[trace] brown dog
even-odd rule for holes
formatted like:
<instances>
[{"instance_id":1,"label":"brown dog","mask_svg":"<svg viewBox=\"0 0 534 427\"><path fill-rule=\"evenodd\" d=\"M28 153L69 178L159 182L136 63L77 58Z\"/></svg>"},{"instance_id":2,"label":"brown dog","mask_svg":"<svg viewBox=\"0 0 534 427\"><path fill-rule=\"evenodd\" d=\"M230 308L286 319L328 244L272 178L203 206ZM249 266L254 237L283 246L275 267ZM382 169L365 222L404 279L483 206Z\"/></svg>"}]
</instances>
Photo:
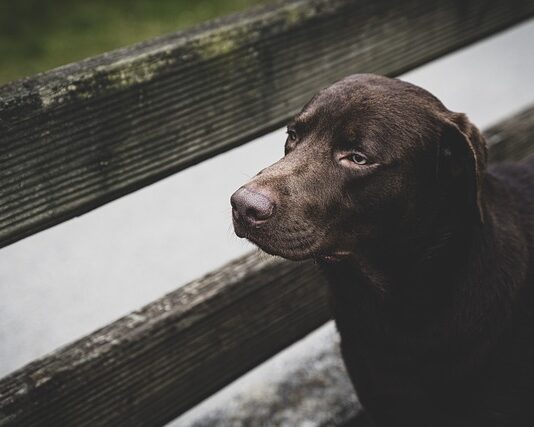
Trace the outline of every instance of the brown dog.
<instances>
[{"instance_id":1,"label":"brown dog","mask_svg":"<svg viewBox=\"0 0 534 427\"><path fill-rule=\"evenodd\" d=\"M373 75L352 75L317 94L289 124L284 158L261 172L232 196L234 228L238 236L247 238L269 253L294 260L315 258L329 280L336 323L342 339L342 354L359 398L376 426L445 426L450 427L495 426L534 426L534 160L486 168L486 141L464 115L448 111L439 100L421 88L401 81Z\"/></svg>"}]
</instances>

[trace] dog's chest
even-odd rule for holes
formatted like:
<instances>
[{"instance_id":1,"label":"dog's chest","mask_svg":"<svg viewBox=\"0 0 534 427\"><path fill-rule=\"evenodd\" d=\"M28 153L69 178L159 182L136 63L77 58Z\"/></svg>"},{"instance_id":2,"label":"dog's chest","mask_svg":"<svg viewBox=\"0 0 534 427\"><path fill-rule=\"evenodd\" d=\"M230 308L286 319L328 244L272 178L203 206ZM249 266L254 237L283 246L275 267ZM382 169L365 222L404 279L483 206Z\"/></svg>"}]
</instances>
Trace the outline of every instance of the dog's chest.
<instances>
[{"instance_id":1,"label":"dog's chest","mask_svg":"<svg viewBox=\"0 0 534 427\"><path fill-rule=\"evenodd\" d=\"M382 295L368 283L355 283L348 279L351 275L345 274L327 274L330 284L332 310L344 348L350 348L351 358L376 366L377 371L384 368L411 372L418 376L441 375L456 368L449 363L456 358L450 345L450 330L443 305L434 306L430 301L422 300L405 303L401 300L397 301L385 301Z\"/></svg>"}]
</instances>

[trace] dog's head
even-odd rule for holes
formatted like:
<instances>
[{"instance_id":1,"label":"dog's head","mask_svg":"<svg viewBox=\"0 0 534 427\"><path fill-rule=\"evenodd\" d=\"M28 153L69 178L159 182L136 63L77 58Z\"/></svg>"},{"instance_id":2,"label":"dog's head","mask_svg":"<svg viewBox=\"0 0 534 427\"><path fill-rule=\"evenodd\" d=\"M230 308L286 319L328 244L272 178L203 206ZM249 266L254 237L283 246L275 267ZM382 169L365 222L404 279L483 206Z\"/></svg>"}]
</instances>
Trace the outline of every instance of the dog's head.
<instances>
[{"instance_id":1,"label":"dog's head","mask_svg":"<svg viewBox=\"0 0 534 427\"><path fill-rule=\"evenodd\" d=\"M380 242L397 235L405 236L432 222L441 207L458 204L473 221L483 221L482 183L486 160L486 150L484 140L476 128L461 114L450 112L432 95L423 89L399 80L372 75L355 75L346 78L319 92L288 125L284 158L259 173L248 183L236 191L231 198L234 227L238 236L247 238L269 253L296 260L310 258L336 259L350 253L368 242Z\"/></svg>"}]
</instances>

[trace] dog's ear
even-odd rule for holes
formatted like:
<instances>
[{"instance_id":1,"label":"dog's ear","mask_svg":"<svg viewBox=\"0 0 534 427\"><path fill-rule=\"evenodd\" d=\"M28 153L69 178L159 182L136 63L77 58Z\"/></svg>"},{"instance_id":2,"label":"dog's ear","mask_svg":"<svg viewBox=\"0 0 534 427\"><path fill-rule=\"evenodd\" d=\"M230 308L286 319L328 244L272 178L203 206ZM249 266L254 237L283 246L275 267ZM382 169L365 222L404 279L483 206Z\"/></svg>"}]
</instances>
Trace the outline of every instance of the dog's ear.
<instances>
[{"instance_id":1,"label":"dog's ear","mask_svg":"<svg viewBox=\"0 0 534 427\"><path fill-rule=\"evenodd\" d=\"M487 160L487 149L485 140L481 133L468 119L463 113L449 113L444 120L444 126L439 147L439 160L438 162L439 174L447 173L452 175L453 179L462 176L467 180L468 190L468 196L476 208L478 217L480 222L484 223L483 200L483 183Z\"/></svg>"}]
</instances>

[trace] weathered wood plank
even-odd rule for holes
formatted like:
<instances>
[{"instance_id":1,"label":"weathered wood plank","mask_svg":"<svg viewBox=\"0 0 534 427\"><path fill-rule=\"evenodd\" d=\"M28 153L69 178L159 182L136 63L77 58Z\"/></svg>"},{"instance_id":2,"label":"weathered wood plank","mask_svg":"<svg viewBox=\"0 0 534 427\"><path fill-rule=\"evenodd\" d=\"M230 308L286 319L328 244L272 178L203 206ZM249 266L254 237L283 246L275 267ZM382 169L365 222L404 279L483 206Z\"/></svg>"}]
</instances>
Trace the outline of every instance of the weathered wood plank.
<instances>
[{"instance_id":1,"label":"weathered wood plank","mask_svg":"<svg viewBox=\"0 0 534 427\"><path fill-rule=\"evenodd\" d=\"M338 427L353 419L361 409L340 354L339 345L339 336L332 320L297 343L298 348L291 347L276 356L259 369L238 380L224 391L224 396L217 396L204 402L171 423L168 427L259 426L293 427L297 426L316 427Z\"/></svg>"},{"instance_id":2,"label":"weathered wood plank","mask_svg":"<svg viewBox=\"0 0 534 427\"><path fill-rule=\"evenodd\" d=\"M489 157L490 161L513 160L518 160L534 153L534 104L531 107L524 110L484 132L489 148Z\"/></svg>"},{"instance_id":3,"label":"weathered wood plank","mask_svg":"<svg viewBox=\"0 0 534 427\"><path fill-rule=\"evenodd\" d=\"M329 316L325 303L326 289L312 263L298 264L264 256L255 252L202 279L192 283L43 359L38 360L0 382L0 425L22 425L93 426L97 425L130 426L162 425L234 379L325 322Z\"/></svg>"},{"instance_id":4,"label":"weathered wood plank","mask_svg":"<svg viewBox=\"0 0 534 427\"><path fill-rule=\"evenodd\" d=\"M0 425L59 425L63 426L106 425L162 425L231 381L325 322L329 317L326 299L326 287L312 263L294 263L253 253L202 279L193 282L100 330L42 359L36 361L0 381ZM534 135L534 106L528 110L487 131L490 141L498 135L499 143L491 144L503 154L512 153L514 158L533 151Z\"/></svg>"},{"instance_id":5,"label":"weathered wood plank","mask_svg":"<svg viewBox=\"0 0 534 427\"><path fill-rule=\"evenodd\" d=\"M534 12L534 0L495 2L484 0L443 1L411 0L400 2L389 0L292 0L279 2L186 31L106 54L10 84L0 88L0 247L91 209L276 128L300 108L317 89L348 74L365 71L394 75L532 16Z\"/></svg>"}]
</instances>

